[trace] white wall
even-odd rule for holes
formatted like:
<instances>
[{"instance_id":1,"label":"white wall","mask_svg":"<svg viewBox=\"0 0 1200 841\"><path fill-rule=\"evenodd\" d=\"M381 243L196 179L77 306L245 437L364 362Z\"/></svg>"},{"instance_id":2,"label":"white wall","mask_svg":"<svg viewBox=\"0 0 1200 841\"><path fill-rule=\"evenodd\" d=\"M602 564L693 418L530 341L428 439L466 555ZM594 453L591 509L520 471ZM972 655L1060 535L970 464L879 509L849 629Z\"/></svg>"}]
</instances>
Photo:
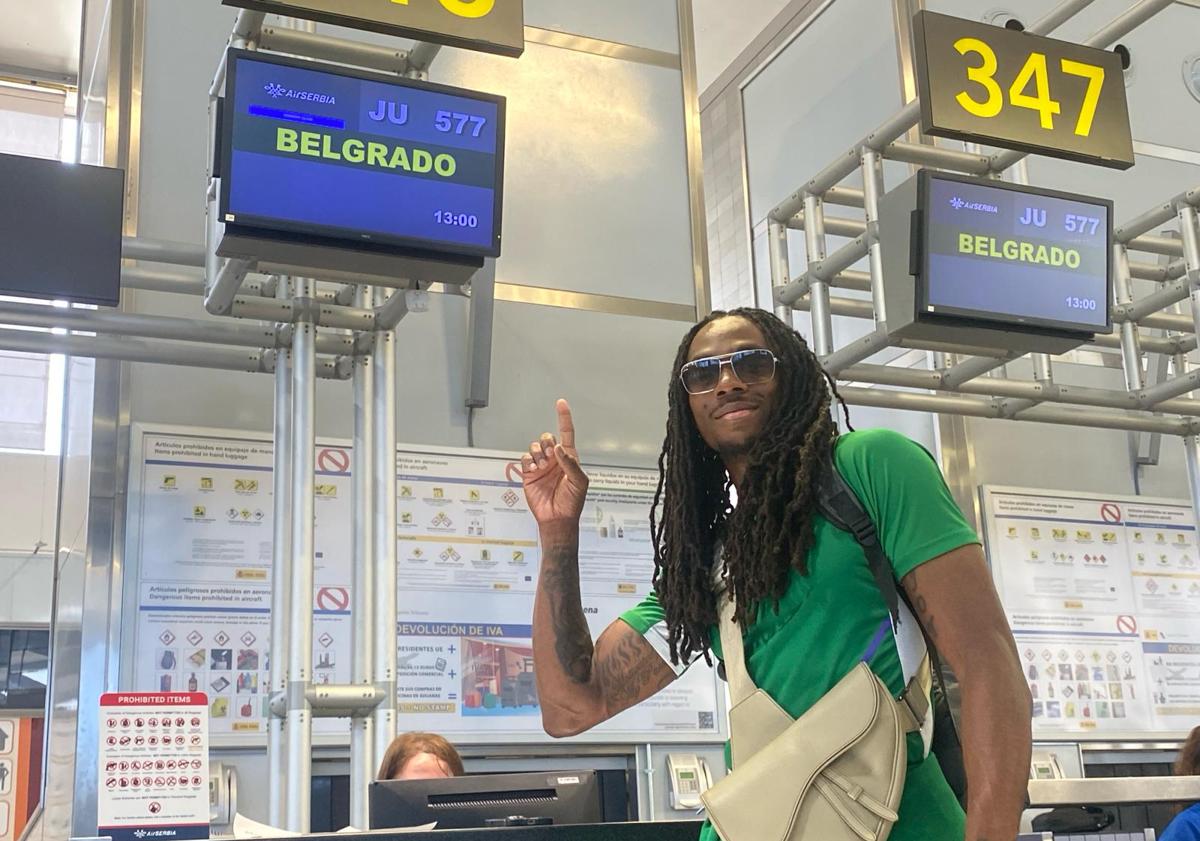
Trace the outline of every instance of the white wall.
<instances>
[{"instance_id":1,"label":"white wall","mask_svg":"<svg viewBox=\"0 0 1200 841\"><path fill-rule=\"evenodd\" d=\"M0 506L0 625L12 623L31 623L48 624L50 620L58 478L58 457L39 453L0 452L0 480L3 502Z\"/></svg>"},{"instance_id":2,"label":"white wall","mask_svg":"<svg viewBox=\"0 0 1200 841\"><path fill-rule=\"evenodd\" d=\"M788 4L788 0L738 0L737 4L725 0L693 0L693 8L698 84L702 94Z\"/></svg>"}]
</instances>

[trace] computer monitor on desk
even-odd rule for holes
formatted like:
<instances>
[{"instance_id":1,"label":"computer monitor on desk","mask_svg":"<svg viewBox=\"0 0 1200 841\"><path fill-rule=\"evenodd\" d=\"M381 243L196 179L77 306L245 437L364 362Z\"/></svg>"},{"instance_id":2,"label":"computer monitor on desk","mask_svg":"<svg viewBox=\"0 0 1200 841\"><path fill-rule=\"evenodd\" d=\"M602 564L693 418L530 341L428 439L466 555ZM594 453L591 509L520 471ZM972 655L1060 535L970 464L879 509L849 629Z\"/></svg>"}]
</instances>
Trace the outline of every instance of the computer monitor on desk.
<instances>
[{"instance_id":1,"label":"computer monitor on desk","mask_svg":"<svg viewBox=\"0 0 1200 841\"><path fill-rule=\"evenodd\" d=\"M595 773L590 771L547 772L486 775L403 781L379 781L372 784L370 790L370 824L372 829L395 828L428 824L436 821L438 829L488 827L488 821L519 817L531 819L549 819L554 824L584 824L601 822L600 790Z\"/></svg>"}]
</instances>

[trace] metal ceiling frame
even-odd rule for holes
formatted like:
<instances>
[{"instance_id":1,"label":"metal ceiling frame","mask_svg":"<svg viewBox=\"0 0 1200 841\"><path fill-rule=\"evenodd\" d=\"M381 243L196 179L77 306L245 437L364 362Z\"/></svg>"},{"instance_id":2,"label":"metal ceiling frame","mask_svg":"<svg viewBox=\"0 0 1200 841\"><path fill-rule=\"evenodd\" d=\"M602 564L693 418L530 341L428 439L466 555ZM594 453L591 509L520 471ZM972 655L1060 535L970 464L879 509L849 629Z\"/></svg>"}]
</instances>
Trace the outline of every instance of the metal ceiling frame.
<instances>
[{"instance_id":1,"label":"metal ceiling frame","mask_svg":"<svg viewBox=\"0 0 1200 841\"><path fill-rule=\"evenodd\" d=\"M1120 336L1097 336L1091 346L1121 349L1127 387L1126 391L1077 387L1054 382L1050 356L1033 353L1034 379L1017 381L997 372L1015 356L980 355L980 349L899 339L889 334L883 295L878 203L884 191L881 162L885 159L999 179L1026 156L1006 149L989 155L913 143L901 138L919 123L920 103L914 99L775 207L768 216L770 268L778 314L788 319L793 309L811 313L814 348L828 371L847 383L864 383L888 388L848 386L842 391L848 402L879 407L1181 435L1185 440L1195 497L1200 495L1200 401L1187 395L1200 388L1200 371L1191 370L1187 354L1196 349L1200 323L1200 187L1180 194L1135 217L1115 231L1112 317ZM1170 5L1173 0L1140 0L1084 42L1091 47L1106 47ZM923 347L936 353L934 371L866 364L865 360L888 347ZM833 347L833 315L871 320L875 330L843 347ZM1092 0L1065 0L1027 30L1045 35L1089 5ZM1168 355L1175 376L1147 386L1142 363L1144 354ZM788 230L804 230L807 255L805 270L794 277L789 267ZM1173 220L1179 224L1179 240L1150 233ZM1156 291L1135 297L1133 279L1157 282ZM871 291L871 301L831 293L833 288ZM1168 262L1131 261L1130 252L1167 256ZM861 209L861 214L826 215L827 205ZM828 235L853 238L829 254ZM864 188L844 187L842 182L858 170ZM868 273L849 268L865 258L870 262ZM1179 305L1191 298L1192 314L1180 311ZM1161 337L1141 328L1165 331Z\"/></svg>"}]
</instances>

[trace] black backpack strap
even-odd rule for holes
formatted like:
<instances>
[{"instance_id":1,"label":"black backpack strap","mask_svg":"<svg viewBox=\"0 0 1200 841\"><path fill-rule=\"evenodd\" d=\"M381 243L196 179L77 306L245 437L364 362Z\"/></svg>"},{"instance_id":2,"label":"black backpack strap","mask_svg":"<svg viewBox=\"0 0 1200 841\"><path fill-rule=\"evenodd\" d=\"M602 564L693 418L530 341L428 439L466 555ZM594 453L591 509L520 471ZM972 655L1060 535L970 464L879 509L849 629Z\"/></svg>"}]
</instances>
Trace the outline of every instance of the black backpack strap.
<instances>
[{"instance_id":1,"label":"black backpack strap","mask_svg":"<svg viewBox=\"0 0 1200 841\"><path fill-rule=\"evenodd\" d=\"M907 595L898 587L890 560L882 546L874 523L857 495L837 470L831 451L824 465L817 495L817 510L834 526L853 535L863 550L878 588L884 598L895 628L900 627L899 603L902 599L921 628L930 660L933 684L932 702L934 719L933 750L951 787L963 808L967 805L966 776L961 743L948 701L948 693L937 649L921 624L919 616ZM937 463L932 454L927 454Z\"/></svg>"},{"instance_id":2,"label":"black backpack strap","mask_svg":"<svg viewBox=\"0 0 1200 841\"><path fill-rule=\"evenodd\" d=\"M817 498L817 510L837 528L851 533L864 551L868 564L886 604L894 627L898 628L901 620L899 609L900 595L891 564L882 545L874 522L857 496L835 467L831 455L823 467Z\"/></svg>"}]
</instances>

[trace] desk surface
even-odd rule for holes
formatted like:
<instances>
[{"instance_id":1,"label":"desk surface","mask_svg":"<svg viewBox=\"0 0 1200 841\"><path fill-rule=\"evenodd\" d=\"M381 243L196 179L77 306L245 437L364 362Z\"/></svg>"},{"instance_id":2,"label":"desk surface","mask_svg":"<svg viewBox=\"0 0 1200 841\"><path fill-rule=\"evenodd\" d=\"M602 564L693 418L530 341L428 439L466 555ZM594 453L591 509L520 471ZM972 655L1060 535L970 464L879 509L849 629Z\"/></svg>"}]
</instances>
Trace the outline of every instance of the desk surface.
<instances>
[{"instance_id":1,"label":"desk surface","mask_svg":"<svg viewBox=\"0 0 1200 841\"><path fill-rule=\"evenodd\" d=\"M341 841L421 841L697 841L702 821L679 821L675 822L652 822L538 826L478 829L456 829L411 833L393 833L383 829L367 833L343 833L307 836L313 839L337 839Z\"/></svg>"}]
</instances>

